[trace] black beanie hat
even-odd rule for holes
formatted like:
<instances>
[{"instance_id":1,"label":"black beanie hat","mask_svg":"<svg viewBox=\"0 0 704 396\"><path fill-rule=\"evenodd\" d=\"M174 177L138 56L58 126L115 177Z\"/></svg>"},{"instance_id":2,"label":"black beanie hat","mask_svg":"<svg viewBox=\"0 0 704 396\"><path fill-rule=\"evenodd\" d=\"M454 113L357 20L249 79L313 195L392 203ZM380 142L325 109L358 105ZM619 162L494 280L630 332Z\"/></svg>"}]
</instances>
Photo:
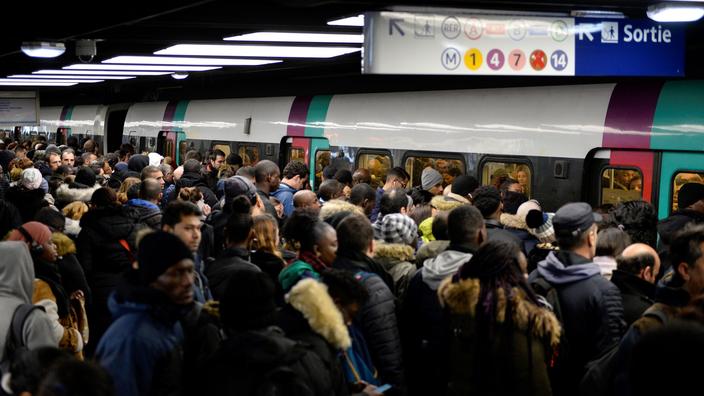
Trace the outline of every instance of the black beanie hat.
<instances>
[{"instance_id":1,"label":"black beanie hat","mask_svg":"<svg viewBox=\"0 0 704 396\"><path fill-rule=\"evenodd\" d=\"M144 236L139 243L138 254L137 258L139 266L138 273L143 284L148 285L165 272L172 266L184 259L193 259L193 254L177 236L163 231L157 231Z\"/></svg>"},{"instance_id":2,"label":"black beanie hat","mask_svg":"<svg viewBox=\"0 0 704 396\"><path fill-rule=\"evenodd\" d=\"M455 178L452 183L451 190L452 193L457 194L463 197L469 196L475 189L479 187L479 182L475 177L467 175L462 175Z\"/></svg>"},{"instance_id":3,"label":"black beanie hat","mask_svg":"<svg viewBox=\"0 0 704 396\"><path fill-rule=\"evenodd\" d=\"M242 270L233 272L228 281L224 295L220 302L220 313L222 322L226 328L238 331L253 330L263 328L274 324L276 319L275 286L270 277L263 272L250 270Z\"/></svg>"},{"instance_id":4,"label":"black beanie hat","mask_svg":"<svg viewBox=\"0 0 704 396\"><path fill-rule=\"evenodd\" d=\"M89 167L82 167L77 171L75 179L74 178L75 183L81 184L88 187L93 187L96 183L96 176L94 171Z\"/></svg>"},{"instance_id":5,"label":"black beanie hat","mask_svg":"<svg viewBox=\"0 0 704 396\"><path fill-rule=\"evenodd\" d=\"M680 210L685 209L702 199L704 199L704 185L697 183L687 183L682 186L678 193L678 207Z\"/></svg>"},{"instance_id":6,"label":"black beanie hat","mask_svg":"<svg viewBox=\"0 0 704 396\"><path fill-rule=\"evenodd\" d=\"M143 170L142 169L149 165L149 159L147 155L137 154L139 155L134 155L129 158L128 163L128 170L139 173Z\"/></svg>"}]
</instances>

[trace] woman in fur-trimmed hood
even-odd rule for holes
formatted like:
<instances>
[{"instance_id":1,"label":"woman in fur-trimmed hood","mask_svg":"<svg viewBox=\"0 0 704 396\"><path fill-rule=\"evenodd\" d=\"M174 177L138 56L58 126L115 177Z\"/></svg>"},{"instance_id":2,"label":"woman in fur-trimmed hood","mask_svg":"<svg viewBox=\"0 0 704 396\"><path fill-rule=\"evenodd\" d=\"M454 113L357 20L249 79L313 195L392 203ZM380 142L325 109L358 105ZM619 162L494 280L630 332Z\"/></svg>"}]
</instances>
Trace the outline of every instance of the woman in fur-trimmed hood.
<instances>
[{"instance_id":1,"label":"woman in fur-trimmed hood","mask_svg":"<svg viewBox=\"0 0 704 396\"><path fill-rule=\"evenodd\" d=\"M448 312L452 347L450 377L447 395L552 395L548 375L548 363L553 350L558 346L561 328L557 319L550 311L540 306L538 300L526 282L524 277L525 259L515 245L501 241L490 241L481 247L468 263L461 268L456 275L444 281L438 291L441 303Z\"/></svg>"}]
</instances>

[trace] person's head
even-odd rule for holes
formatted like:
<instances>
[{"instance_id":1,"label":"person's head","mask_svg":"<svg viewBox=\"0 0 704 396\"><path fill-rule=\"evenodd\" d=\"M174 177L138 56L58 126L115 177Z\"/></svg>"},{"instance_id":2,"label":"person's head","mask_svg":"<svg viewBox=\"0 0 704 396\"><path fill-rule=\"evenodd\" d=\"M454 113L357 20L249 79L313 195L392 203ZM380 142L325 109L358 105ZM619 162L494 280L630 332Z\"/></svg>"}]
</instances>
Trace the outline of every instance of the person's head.
<instances>
[{"instance_id":1,"label":"person's head","mask_svg":"<svg viewBox=\"0 0 704 396\"><path fill-rule=\"evenodd\" d=\"M380 215L384 216L388 214L399 213L406 213L406 209L408 205L408 199L406 194L403 189L398 188L396 189L392 189L384 192L380 201Z\"/></svg>"},{"instance_id":2,"label":"person's head","mask_svg":"<svg viewBox=\"0 0 704 396\"><path fill-rule=\"evenodd\" d=\"M243 160L241 156L239 154L235 153L230 153L226 158L225 163L232 166L236 167L238 170L243 164Z\"/></svg>"},{"instance_id":3,"label":"person's head","mask_svg":"<svg viewBox=\"0 0 704 396\"><path fill-rule=\"evenodd\" d=\"M35 168L28 168L23 170L22 170L20 174L19 185L23 188L27 190L35 190L40 188L43 178L40 171Z\"/></svg>"},{"instance_id":4,"label":"person's head","mask_svg":"<svg viewBox=\"0 0 704 396\"><path fill-rule=\"evenodd\" d=\"M54 263L58 257L57 249L51 238L51 231L48 226L36 221L30 221L22 225L10 233L7 238L8 241L20 241L26 244L34 260L41 260Z\"/></svg>"},{"instance_id":5,"label":"person's head","mask_svg":"<svg viewBox=\"0 0 704 396\"><path fill-rule=\"evenodd\" d=\"M173 181L173 174L174 170L172 166L172 165L164 163L163 163L159 165L159 169L160 169L163 175L164 180L168 183L172 183Z\"/></svg>"},{"instance_id":6,"label":"person's head","mask_svg":"<svg viewBox=\"0 0 704 396\"><path fill-rule=\"evenodd\" d=\"M225 163L226 154L221 150L219 149L213 149L215 150L211 151L208 157L209 162L209 166L211 170L215 170L219 169L221 165Z\"/></svg>"},{"instance_id":7,"label":"person's head","mask_svg":"<svg viewBox=\"0 0 704 396\"><path fill-rule=\"evenodd\" d=\"M308 166L304 163L300 161L290 161L285 167L283 171L283 177L282 181L288 185L296 190L300 190L304 188L308 180L309 174L309 170Z\"/></svg>"},{"instance_id":8,"label":"person's head","mask_svg":"<svg viewBox=\"0 0 704 396\"><path fill-rule=\"evenodd\" d=\"M429 205L435 196L431 193L425 190L418 188L413 188L411 191L411 197L414 206Z\"/></svg>"},{"instance_id":9,"label":"person's head","mask_svg":"<svg viewBox=\"0 0 704 396\"><path fill-rule=\"evenodd\" d=\"M245 270L238 272L228 280L224 295L220 302L220 313L221 321L226 331L231 333L266 328L276 323L277 316L276 293L276 286L269 276L265 272Z\"/></svg>"},{"instance_id":10,"label":"person's head","mask_svg":"<svg viewBox=\"0 0 704 396\"><path fill-rule=\"evenodd\" d=\"M637 243L644 243L656 248L657 243L657 224L658 220L656 211L653 205L644 201L628 201L619 204L608 211L611 225L621 228L631 237L632 242Z\"/></svg>"},{"instance_id":11,"label":"person's head","mask_svg":"<svg viewBox=\"0 0 704 396\"><path fill-rule=\"evenodd\" d=\"M65 350L47 346L34 349L16 355L15 359L11 362L8 370L10 375L8 383L3 384L4 389L6 384L13 395L36 395L41 383L48 374L52 371L52 367L61 362L74 360Z\"/></svg>"},{"instance_id":12,"label":"person's head","mask_svg":"<svg viewBox=\"0 0 704 396\"><path fill-rule=\"evenodd\" d=\"M193 159L197 161L200 165L203 161L203 156L200 151L196 150L188 150L185 156L184 161L188 161L189 159Z\"/></svg>"},{"instance_id":13,"label":"person's head","mask_svg":"<svg viewBox=\"0 0 704 396\"><path fill-rule=\"evenodd\" d=\"M201 168L201 162L195 159L192 158L187 160L183 163L184 175L185 173L196 174L200 174Z\"/></svg>"},{"instance_id":14,"label":"person's head","mask_svg":"<svg viewBox=\"0 0 704 396\"><path fill-rule=\"evenodd\" d=\"M252 184L250 180L241 176L237 175L224 180L224 187L225 207L228 208L234 199L239 196L245 196L251 205L256 205L257 198L256 187Z\"/></svg>"},{"instance_id":15,"label":"person's head","mask_svg":"<svg viewBox=\"0 0 704 396\"><path fill-rule=\"evenodd\" d=\"M383 189L388 190L395 188L400 188L405 189L409 180L410 180L410 176L403 168L399 167L394 167L389 170L386 175L385 183Z\"/></svg>"},{"instance_id":16,"label":"person's head","mask_svg":"<svg viewBox=\"0 0 704 396\"><path fill-rule=\"evenodd\" d=\"M322 271L320 280L327 286L329 294L342 314L346 324L351 324L363 305L368 300L369 295L366 289L355 277L353 273L345 270L331 268Z\"/></svg>"},{"instance_id":17,"label":"person's head","mask_svg":"<svg viewBox=\"0 0 704 396\"><path fill-rule=\"evenodd\" d=\"M171 302L178 305L185 305L193 302L193 296L194 274L195 270L192 250L183 243L182 239L172 233L162 231L150 232L143 237L139 243L137 255L139 282L143 285L157 290L168 296Z\"/></svg>"},{"instance_id":18,"label":"person's head","mask_svg":"<svg viewBox=\"0 0 704 396\"><path fill-rule=\"evenodd\" d=\"M67 148L62 152L61 157L62 164L70 167L74 167L75 165L75 152L72 148Z\"/></svg>"},{"instance_id":19,"label":"person's head","mask_svg":"<svg viewBox=\"0 0 704 396\"><path fill-rule=\"evenodd\" d=\"M127 194L130 188L136 184L140 183L140 179L136 177L128 177L123 180L117 192L117 200L121 203L126 203L128 199Z\"/></svg>"},{"instance_id":20,"label":"person's head","mask_svg":"<svg viewBox=\"0 0 704 396\"><path fill-rule=\"evenodd\" d=\"M524 190L526 189L529 183L530 179L529 172L528 168L524 165L518 167L516 171L516 179L522 187L523 185Z\"/></svg>"},{"instance_id":21,"label":"person's head","mask_svg":"<svg viewBox=\"0 0 704 396\"><path fill-rule=\"evenodd\" d=\"M230 205L231 214L228 218L224 231L226 244L229 247L246 247L252 235L253 221L251 214L251 203L245 196L239 196L234 199Z\"/></svg>"},{"instance_id":22,"label":"person's head","mask_svg":"<svg viewBox=\"0 0 704 396\"><path fill-rule=\"evenodd\" d=\"M598 231L597 238L596 249L595 256L606 256L614 258L618 256L631 244L631 240L627 233L618 228L611 227Z\"/></svg>"},{"instance_id":23,"label":"person's head","mask_svg":"<svg viewBox=\"0 0 704 396\"><path fill-rule=\"evenodd\" d=\"M279 249L279 234L278 221L269 214L264 214L253 217L253 236L250 241L249 246L249 250L264 251L275 255L281 257L281 253Z\"/></svg>"},{"instance_id":24,"label":"person's head","mask_svg":"<svg viewBox=\"0 0 704 396\"><path fill-rule=\"evenodd\" d=\"M337 169L332 165L328 165L323 168L322 175L322 181L324 181L334 179L335 173L336 175Z\"/></svg>"},{"instance_id":25,"label":"person's head","mask_svg":"<svg viewBox=\"0 0 704 396\"><path fill-rule=\"evenodd\" d=\"M669 251L670 261L673 267L674 271L673 281L675 286L682 285L689 293L691 298L696 298L704 293L704 225L698 224L689 224L680 232L676 234L670 245Z\"/></svg>"},{"instance_id":26,"label":"person's head","mask_svg":"<svg viewBox=\"0 0 704 396\"><path fill-rule=\"evenodd\" d=\"M113 207L118 205L117 196L112 189L103 187L93 192L90 202L91 208L95 209L99 209Z\"/></svg>"},{"instance_id":27,"label":"person's head","mask_svg":"<svg viewBox=\"0 0 704 396\"><path fill-rule=\"evenodd\" d=\"M85 166L81 166L78 170L75 177L74 182L82 185L87 187L91 187L95 186L97 178L95 173L92 168Z\"/></svg>"},{"instance_id":28,"label":"person's head","mask_svg":"<svg viewBox=\"0 0 704 396\"><path fill-rule=\"evenodd\" d=\"M123 143L120 147L118 151L119 160L126 163L129 159L130 156L134 155L135 151L135 150L134 146L128 143Z\"/></svg>"},{"instance_id":29,"label":"person's head","mask_svg":"<svg viewBox=\"0 0 704 396\"><path fill-rule=\"evenodd\" d=\"M373 241L374 233L371 224L367 218L361 215L355 214L351 214L344 218L338 225L336 229L338 240L338 252L347 252L362 253L371 256L374 252L374 246Z\"/></svg>"},{"instance_id":30,"label":"person's head","mask_svg":"<svg viewBox=\"0 0 704 396\"><path fill-rule=\"evenodd\" d=\"M372 180L371 178L371 174L368 169L362 168L356 169L352 176L352 182L353 186L357 185L358 184L365 184L370 185Z\"/></svg>"},{"instance_id":31,"label":"person's head","mask_svg":"<svg viewBox=\"0 0 704 396\"><path fill-rule=\"evenodd\" d=\"M465 204L451 210L448 215L447 226L448 234L451 245L458 245L476 248L486 241L487 237L485 225L481 212L475 207Z\"/></svg>"},{"instance_id":32,"label":"person's head","mask_svg":"<svg viewBox=\"0 0 704 396\"><path fill-rule=\"evenodd\" d=\"M98 152L98 146L94 140L91 139L87 139L83 145L83 151L88 153L97 154Z\"/></svg>"},{"instance_id":33,"label":"person's head","mask_svg":"<svg viewBox=\"0 0 704 396\"><path fill-rule=\"evenodd\" d=\"M107 371L95 363L75 360L73 359L67 359L57 363L51 369L44 378L39 386L37 396L61 396L70 395L93 396L114 396L115 392L113 380Z\"/></svg>"},{"instance_id":34,"label":"person's head","mask_svg":"<svg viewBox=\"0 0 704 396\"><path fill-rule=\"evenodd\" d=\"M153 179L157 182L162 190L165 184L164 175L160 167L150 165L143 168L140 176L142 181L149 179Z\"/></svg>"},{"instance_id":35,"label":"person's head","mask_svg":"<svg viewBox=\"0 0 704 396\"><path fill-rule=\"evenodd\" d=\"M450 212L444 211L438 213L433 219L431 227L432 233L436 240L449 240L448 223L448 217Z\"/></svg>"},{"instance_id":36,"label":"person's head","mask_svg":"<svg viewBox=\"0 0 704 396\"><path fill-rule=\"evenodd\" d=\"M236 173L237 176L241 176L248 179L249 180L253 183L257 182L256 181L255 172L255 168L252 166L244 166L240 168L239 168Z\"/></svg>"},{"instance_id":37,"label":"person's head","mask_svg":"<svg viewBox=\"0 0 704 396\"><path fill-rule=\"evenodd\" d=\"M317 210L319 210L321 206L316 194L310 190L301 190L296 192L293 197L294 208L299 209L311 208Z\"/></svg>"},{"instance_id":38,"label":"person's head","mask_svg":"<svg viewBox=\"0 0 704 396\"><path fill-rule=\"evenodd\" d=\"M523 187L517 180L509 178L502 182L502 183L500 187L500 191L504 194L508 192L524 193L523 188Z\"/></svg>"},{"instance_id":39,"label":"person's head","mask_svg":"<svg viewBox=\"0 0 704 396\"><path fill-rule=\"evenodd\" d=\"M352 174L349 170L345 169L340 169L335 173L334 178L335 179L341 183L346 186L351 187L353 182L352 178Z\"/></svg>"},{"instance_id":40,"label":"person's head","mask_svg":"<svg viewBox=\"0 0 704 396\"><path fill-rule=\"evenodd\" d=\"M201 241L202 213L200 209L195 204L186 201L174 200L164 209L162 220L161 229L166 232L174 234L193 252L197 251Z\"/></svg>"},{"instance_id":41,"label":"person's head","mask_svg":"<svg viewBox=\"0 0 704 396\"><path fill-rule=\"evenodd\" d=\"M55 172L61 164L61 157L59 153L52 151L47 155L46 160L52 172Z\"/></svg>"},{"instance_id":42,"label":"person's head","mask_svg":"<svg viewBox=\"0 0 704 396\"><path fill-rule=\"evenodd\" d=\"M156 203L160 202L162 195L162 189L160 183L156 180L152 178L148 178L140 183L139 192L139 198L156 204Z\"/></svg>"},{"instance_id":43,"label":"person's head","mask_svg":"<svg viewBox=\"0 0 704 396\"><path fill-rule=\"evenodd\" d=\"M508 190L502 193L502 205L503 203L502 212L515 215L522 204L528 201L528 199L526 195L520 192Z\"/></svg>"},{"instance_id":44,"label":"person's head","mask_svg":"<svg viewBox=\"0 0 704 396\"><path fill-rule=\"evenodd\" d=\"M651 283L655 283L658 274L660 270L660 260L659 256L655 250L647 244L639 243L635 243L625 248L621 254L616 258L617 264L617 269L637 276Z\"/></svg>"},{"instance_id":45,"label":"person's head","mask_svg":"<svg viewBox=\"0 0 704 396\"><path fill-rule=\"evenodd\" d=\"M337 199L343 196L343 190L344 186L338 181L334 179L327 179L320 184L318 191L320 198L325 202L332 200Z\"/></svg>"},{"instance_id":46,"label":"person's head","mask_svg":"<svg viewBox=\"0 0 704 396\"><path fill-rule=\"evenodd\" d=\"M688 209L704 213L704 184L694 183L687 183L681 187L678 193L678 208L681 210Z\"/></svg>"},{"instance_id":47,"label":"person's head","mask_svg":"<svg viewBox=\"0 0 704 396\"><path fill-rule=\"evenodd\" d=\"M380 228L382 238L384 242L388 243L409 245L413 247L417 244L418 227L414 220L405 214L397 213L392 213L384 216L381 221Z\"/></svg>"},{"instance_id":48,"label":"person's head","mask_svg":"<svg viewBox=\"0 0 704 396\"><path fill-rule=\"evenodd\" d=\"M601 221L601 216L593 212L589 204L582 202L564 204L555 214L552 221L558 246L563 250L568 250L592 260L596 252L597 232L597 223Z\"/></svg>"},{"instance_id":49,"label":"person's head","mask_svg":"<svg viewBox=\"0 0 704 396\"><path fill-rule=\"evenodd\" d=\"M372 212L375 205L376 193L374 189L368 184L364 183L359 183L352 187L349 201L353 204L360 207L364 210L365 215L369 216Z\"/></svg>"},{"instance_id":50,"label":"person's head","mask_svg":"<svg viewBox=\"0 0 704 396\"><path fill-rule=\"evenodd\" d=\"M478 209L479 209L482 215L486 219L494 219L498 220L502 211L502 206L501 195L498 189L493 186L481 186L474 191L473 195L473 205Z\"/></svg>"},{"instance_id":51,"label":"person's head","mask_svg":"<svg viewBox=\"0 0 704 396\"><path fill-rule=\"evenodd\" d=\"M466 199L471 202L473 198L472 193L474 191L479 187L479 182L475 177L467 175L457 176L452 182L451 187L451 193L457 195Z\"/></svg>"},{"instance_id":52,"label":"person's head","mask_svg":"<svg viewBox=\"0 0 704 396\"><path fill-rule=\"evenodd\" d=\"M431 167L427 167L423 169L421 177L421 185L423 189L435 195L441 195L443 192L443 177L438 171Z\"/></svg>"},{"instance_id":53,"label":"person's head","mask_svg":"<svg viewBox=\"0 0 704 396\"><path fill-rule=\"evenodd\" d=\"M35 216L34 220L43 224L49 227L52 232L63 232L65 228L66 218L62 213L50 207L45 207L40 209Z\"/></svg>"},{"instance_id":54,"label":"person's head","mask_svg":"<svg viewBox=\"0 0 704 396\"><path fill-rule=\"evenodd\" d=\"M334 260L338 246L337 235L335 229L319 219L317 211L309 209L296 209L287 220L284 226L283 235L290 247L302 253L305 252L313 253L318 257L327 265L331 265Z\"/></svg>"},{"instance_id":55,"label":"person's head","mask_svg":"<svg viewBox=\"0 0 704 396\"><path fill-rule=\"evenodd\" d=\"M266 192L273 192L279 187L280 181L280 173L278 165L269 160L263 160L258 162L254 168L255 172L255 179L258 188Z\"/></svg>"}]
</instances>

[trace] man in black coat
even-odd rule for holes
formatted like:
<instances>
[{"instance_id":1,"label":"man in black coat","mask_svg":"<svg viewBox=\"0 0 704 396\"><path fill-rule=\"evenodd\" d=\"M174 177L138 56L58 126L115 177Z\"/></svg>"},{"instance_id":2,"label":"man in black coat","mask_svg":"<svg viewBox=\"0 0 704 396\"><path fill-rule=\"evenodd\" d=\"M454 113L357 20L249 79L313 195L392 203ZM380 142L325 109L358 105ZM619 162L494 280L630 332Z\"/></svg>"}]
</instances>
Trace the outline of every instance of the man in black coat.
<instances>
[{"instance_id":1,"label":"man in black coat","mask_svg":"<svg viewBox=\"0 0 704 396\"><path fill-rule=\"evenodd\" d=\"M628 327L640 317L655 301L655 281L660 269L660 259L656 251L647 244L637 243L627 247L617 259L617 269L613 271L611 281L620 289L623 302L624 318Z\"/></svg>"}]
</instances>

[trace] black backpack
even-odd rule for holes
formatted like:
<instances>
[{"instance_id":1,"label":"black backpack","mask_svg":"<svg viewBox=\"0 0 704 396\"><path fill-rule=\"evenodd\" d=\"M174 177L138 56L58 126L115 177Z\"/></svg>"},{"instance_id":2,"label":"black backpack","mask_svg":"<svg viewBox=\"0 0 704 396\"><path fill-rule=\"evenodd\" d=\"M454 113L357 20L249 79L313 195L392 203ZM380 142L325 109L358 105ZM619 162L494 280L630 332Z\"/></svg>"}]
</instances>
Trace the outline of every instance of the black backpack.
<instances>
[{"instance_id":1,"label":"black backpack","mask_svg":"<svg viewBox=\"0 0 704 396\"><path fill-rule=\"evenodd\" d=\"M13 314L11 324L6 336L3 360L0 364L0 374L9 373L13 362L20 356L28 351L28 349L24 342L23 335L24 324L30 315L34 310L39 310L44 311L43 307L30 304L20 304L15 310ZM0 387L0 395L5 394Z\"/></svg>"},{"instance_id":2,"label":"black backpack","mask_svg":"<svg viewBox=\"0 0 704 396\"><path fill-rule=\"evenodd\" d=\"M559 346L553 351L548 361L548 366L551 382L554 386L565 376L567 369L567 363L569 358L568 353L568 348L569 344L565 330L562 310L560 304L559 293L557 289L542 276L539 276L530 282L531 287L538 296L542 298L542 302L550 308L562 326Z\"/></svg>"}]
</instances>

